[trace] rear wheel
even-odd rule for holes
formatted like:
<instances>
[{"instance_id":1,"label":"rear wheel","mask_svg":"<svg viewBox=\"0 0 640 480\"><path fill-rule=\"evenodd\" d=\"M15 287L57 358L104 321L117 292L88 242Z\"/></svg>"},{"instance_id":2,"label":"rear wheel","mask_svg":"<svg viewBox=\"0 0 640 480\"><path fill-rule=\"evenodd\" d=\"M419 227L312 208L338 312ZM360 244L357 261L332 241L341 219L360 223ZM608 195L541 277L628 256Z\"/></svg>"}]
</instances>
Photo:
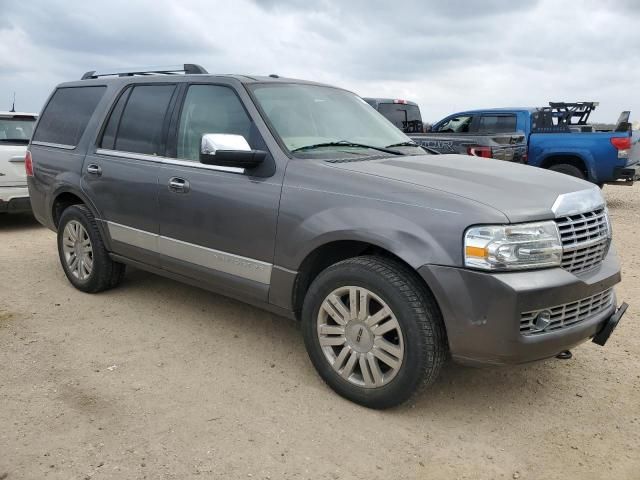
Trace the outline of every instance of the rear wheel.
<instances>
[{"instance_id":1,"label":"rear wheel","mask_svg":"<svg viewBox=\"0 0 640 480\"><path fill-rule=\"evenodd\" d=\"M323 271L313 282L305 298L303 310L303 334L309 355L320 376L339 394L357 403L372 408L388 408L404 402L414 394L435 381L447 354L446 338L439 310L429 291L417 279L414 272L396 261L379 257L358 257L335 264Z\"/></svg>"},{"instance_id":2,"label":"rear wheel","mask_svg":"<svg viewBox=\"0 0 640 480\"><path fill-rule=\"evenodd\" d=\"M577 167L573 165L569 164L557 164L550 167L548 169L554 171L568 175L585 180L586 180L586 176L585 176L584 172Z\"/></svg>"},{"instance_id":3,"label":"rear wheel","mask_svg":"<svg viewBox=\"0 0 640 480\"><path fill-rule=\"evenodd\" d=\"M59 256L64 271L69 281L79 290L90 293L96 293L114 287L121 282L125 271L125 265L112 261L105 248L95 219L89 210L83 205L74 205L65 209L60 218L57 235Z\"/></svg>"}]
</instances>

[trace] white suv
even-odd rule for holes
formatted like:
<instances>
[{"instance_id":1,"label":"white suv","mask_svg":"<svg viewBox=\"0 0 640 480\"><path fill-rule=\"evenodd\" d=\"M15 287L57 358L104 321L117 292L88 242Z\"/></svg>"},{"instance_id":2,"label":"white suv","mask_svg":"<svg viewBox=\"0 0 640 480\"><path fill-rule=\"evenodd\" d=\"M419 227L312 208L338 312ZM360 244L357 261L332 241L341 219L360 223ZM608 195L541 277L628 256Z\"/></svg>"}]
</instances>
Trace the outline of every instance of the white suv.
<instances>
[{"instance_id":1,"label":"white suv","mask_svg":"<svg viewBox=\"0 0 640 480\"><path fill-rule=\"evenodd\" d=\"M31 210L24 163L26 151L37 118L36 114L29 113L0 111L0 213L17 213Z\"/></svg>"}]
</instances>

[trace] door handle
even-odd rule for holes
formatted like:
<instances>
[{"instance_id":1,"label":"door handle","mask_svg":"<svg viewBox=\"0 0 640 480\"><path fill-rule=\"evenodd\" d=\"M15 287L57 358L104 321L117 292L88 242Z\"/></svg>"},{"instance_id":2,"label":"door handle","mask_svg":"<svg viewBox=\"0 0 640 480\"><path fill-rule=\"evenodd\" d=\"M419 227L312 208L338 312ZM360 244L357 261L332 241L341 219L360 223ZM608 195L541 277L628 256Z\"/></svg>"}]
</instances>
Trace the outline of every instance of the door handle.
<instances>
[{"instance_id":1,"label":"door handle","mask_svg":"<svg viewBox=\"0 0 640 480\"><path fill-rule=\"evenodd\" d=\"M102 172L102 171L101 167L95 164L91 164L87 166L87 173L94 175L100 176Z\"/></svg>"},{"instance_id":2,"label":"door handle","mask_svg":"<svg viewBox=\"0 0 640 480\"><path fill-rule=\"evenodd\" d=\"M170 191L177 193L187 193L189 190L189 183L187 180L177 177L172 177L169 181L168 187Z\"/></svg>"}]
</instances>

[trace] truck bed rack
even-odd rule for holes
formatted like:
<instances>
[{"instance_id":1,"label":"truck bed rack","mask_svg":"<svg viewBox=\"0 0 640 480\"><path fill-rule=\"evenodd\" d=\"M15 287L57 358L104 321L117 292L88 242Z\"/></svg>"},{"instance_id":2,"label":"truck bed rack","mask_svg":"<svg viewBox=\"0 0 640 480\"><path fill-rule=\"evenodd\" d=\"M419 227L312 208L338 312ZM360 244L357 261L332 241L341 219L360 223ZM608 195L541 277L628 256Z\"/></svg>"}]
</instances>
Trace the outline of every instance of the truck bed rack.
<instances>
[{"instance_id":1,"label":"truck bed rack","mask_svg":"<svg viewBox=\"0 0 640 480\"><path fill-rule=\"evenodd\" d=\"M208 74L207 70L201 66L196 64L182 64L184 65L163 66L122 69L115 69L104 72L89 71L83 74L81 78L82 80L91 79L96 79L100 77L112 76L125 77L135 76L158 75L194 74Z\"/></svg>"},{"instance_id":2,"label":"truck bed rack","mask_svg":"<svg viewBox=\"0 0 640 480\"><path fill-rule=\"evenodd\" d=\"M575 130L586 131L590 131L593 129L588 125L588 120L591 113L599 104L599 102L549 102L549 106L538 108L532 115L532 131L539 133L568 133Z\"/></svg>"}]
</instances>

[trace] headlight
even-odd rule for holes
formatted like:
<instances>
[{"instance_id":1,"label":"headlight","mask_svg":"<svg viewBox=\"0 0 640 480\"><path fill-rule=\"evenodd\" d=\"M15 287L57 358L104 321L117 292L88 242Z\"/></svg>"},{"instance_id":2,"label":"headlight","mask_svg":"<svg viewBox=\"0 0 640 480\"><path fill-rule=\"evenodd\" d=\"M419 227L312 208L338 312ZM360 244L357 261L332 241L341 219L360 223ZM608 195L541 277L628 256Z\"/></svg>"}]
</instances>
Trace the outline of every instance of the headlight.
<instances>
[{"instance_id":1,"label":"headlight","mask_svg":"<svg viewBox=\"0 0 640 480\"><path fill-rule=\"evenodd\" d=\"M498 226L479 226L470 228L465 232L464 247L465 266L469 267L487 270L516 270L560 266L562 257L562 246L559 233L555 222L550 221L532 223Z\"/></svg>"}]
</instances>

